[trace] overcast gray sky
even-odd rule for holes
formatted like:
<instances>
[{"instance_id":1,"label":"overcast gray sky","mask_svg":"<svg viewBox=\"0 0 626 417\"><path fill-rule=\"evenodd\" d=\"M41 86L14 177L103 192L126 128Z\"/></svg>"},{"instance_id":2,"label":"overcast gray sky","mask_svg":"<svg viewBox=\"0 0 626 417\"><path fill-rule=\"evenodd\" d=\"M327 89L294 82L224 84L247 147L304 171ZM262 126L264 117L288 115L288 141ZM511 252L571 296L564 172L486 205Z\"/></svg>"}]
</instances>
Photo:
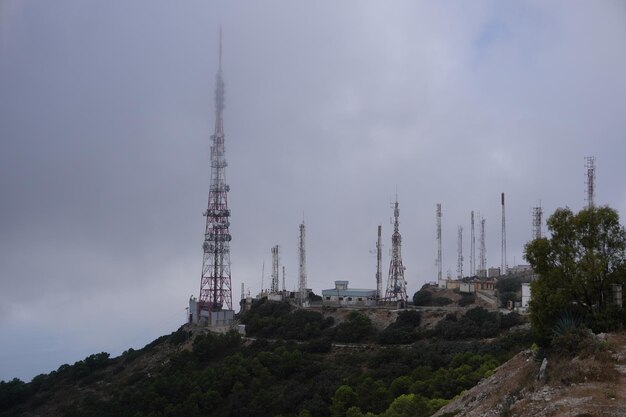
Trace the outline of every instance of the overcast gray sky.
<instances>
[{"instance_id":1,"label":"overcast gray sky","mask_svg":"<svg viewBox=\"0 0 626 417\"><path fill-rule=\"evenodd\" d=\"M2 0L0 12L0 379L29 378L104 350L116 355L130 347L136 348L182 325L189 295L198 295L209 175L209 139L214 127L214 90L220 22L224 33L223 71L226 84L225 132L232 231L232 282L237 302L242 281L253 294L260 290L262 262L269 266L271 245L281 244L288 289L296 287L298 223L306 217L309 285L318 293L338 279L347 279L353 287L374 288L376 226L383 224L385 274L389 263L391 203L398 192L404 261L410 295L436 276L435 205L443 203L444 270L455 274L457 225L465 226L465 251L468 258L470 210L486 217L488 266L500 265L500 192L507 193L508 265L522 263L523 244L531 237L531 208L541 202L547 215L566 205L578 211L585 203L584 156L597 156L597 203L610 205L625 215L626 4L622 1L415 2L331 1L58 1Z\"/></svg>"}]
</instances>

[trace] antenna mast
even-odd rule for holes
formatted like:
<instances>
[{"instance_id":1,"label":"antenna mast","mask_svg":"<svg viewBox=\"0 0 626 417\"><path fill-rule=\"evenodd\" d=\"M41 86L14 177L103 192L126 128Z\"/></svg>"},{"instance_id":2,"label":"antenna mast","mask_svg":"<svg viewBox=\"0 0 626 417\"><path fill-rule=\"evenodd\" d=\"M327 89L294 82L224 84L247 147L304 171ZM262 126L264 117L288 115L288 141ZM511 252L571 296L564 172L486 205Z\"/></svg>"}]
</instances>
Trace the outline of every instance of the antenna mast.
<instances>
[{"instance_id":1,"label":"antenna mast","mask_svg":"<svg viewBox=\"0 0 626 417\"><path fill-rule=\"evenodd\" d=\"M464 260L462 252L462 240L463 228L460 224L458 227L457 254L457 277L459 280L463 278L463 260Z\"/></svg>"},{"instance_id":2,"label":"antenna mast","mask_svg":"<svg viewBox=\"0 0 626 417\"><path fill-rule=\"evenodd\" d=\"M378 230L376 248L377 257L376 280L376 299L378 303L382 296L382 244L381 242L382 226L378 224Z\"/></svg>"},{"instance_id":3,"label":"antenna mast","mask_svg":"<svg viewBox=\"0 0 626 417\"><path fill-rule=\"evenodd\" d=\"M442 214L441 203L437 203L436 208L437 229L436 233L437 241L437 258L436 260L438 285L440 288L446 286L443 282L442 271Z\"/></svg>"},{"instance_id":4,"label":"antenna mast","mask_svg":"<svg viewBox=\"0 0 626 417\"><path fill-rule=\"evenodd\" d=\"M271 248L272 260L272 279L270 293L277 294L279 291L279 245L277 245Z\"/></svg>"},{"instance_id":5,"label":"antenna mast","mask_svg":"<svg viewBox=\"0 0 626 417\"><path fill-rule=\"evenodd\" d=\"M407 301L406 284L404 277L405 266L403 266L401 254L401 236L399 230L399 207L396 195L396 201L394 205L394 232L392 236L392 243L390 267L389 272L387 288L385 297L386 301L399 302L404 305Z\"/></svg>"},{"instance_id":6,"label":"antenna mast","mask_svg":"<svg viewBox=\"0 0 626 417\"><path fill-rule=\"evenodd\" d=\"M299 237L299 281L298 279L299 286L298 290L299 294L300 304L302 305L306 302L307 296L306 290L307 286L306 263L305 238L305 226L304 221L300 224L299 229L300 234Z\"/></svg>"},{"instance_id":7,"label":"antenna mast","mask_svg":"<svg viewBox=\"0 0 626 417\"><path fill-rule=\"evenodd\" d=\"M485 233L485 219L481 217L480 222L480 250L479 254L480 262L479 269L482 270L482 274L486 277L487 275L486 256Z\"/></svg>"},{"instance_id":8,"label":"antenna mast","mask_svg":"<svg viewBox=\"0 0 626 417\"><path fill-rule=\"evenodd\" d=\"M282 291L285 292L286 292L286 276L285 267L283 264L282 269L283 278L282 283Z\"/></svg>"},{"instance_id":9,"label":"antenna mast","mask_svg":"<svg viewBox=\"0 0 626 417\"><path fill-rule=\"evenodd\" d=\"M501 193L502 222L501 239L501 275L507 275L507 268L506 245L506 231L505 208L505 194Z\"/></svg>"},{"instance_id":10,"label":"antenna mast","mask_svg":"<svg viewBox=\"0 0 626 417\"><path fill-rule=\"evenodd\" d=\"M203 262L201 278L200 295L198 306L198 318L202 317L199 311L206 310L210 313L224 309L232 310L231 268L230 261L230 246L231 236L229 231L230 221L230 212L228 208L227 199L229 188L225 181L225 169L227 165L225 158L223 119L222 115L224 110L225 92L221 66L222 46L220 28L219 67L216 78L215 103L215 130L211 138L211 172L208 202L208 207L204 214L206 221L205 233L203 245Z\"/></svg>"},{"instance_id":11,"label":"antenna mast","mask_svg":"<svg viewBox=\"0 0 626 417\"><path fill-rule=\"evenodd\" d=\"M533 208L532 236L533 240L538 239L542 237L542 215L543 213L541 205Z\"/></svg>"},{"instance_id":12,"label":"antenna mast","mask_svg":"<svg viewBox=\"0 0 626 417\"><path fill-rule=\"evenodd\" d=\"M474 276L476 275L475 266L475 230L474 215L474 211L471 211L471 224L470 247L470 276Z\"/></svg>"},{"instance_id":13,"label":"antenna mast","mask_svg":"<svg viewBox=\"0 0 626 417\"><path fill-rule=\"evenodd\" d=\"M596 172L595 163L595 156L590 156L585 158L586 162L586 178L587 194L586 199L588 204L588 208L594 208L595 184L595 170Z\"/></svg>"}]
</instances>

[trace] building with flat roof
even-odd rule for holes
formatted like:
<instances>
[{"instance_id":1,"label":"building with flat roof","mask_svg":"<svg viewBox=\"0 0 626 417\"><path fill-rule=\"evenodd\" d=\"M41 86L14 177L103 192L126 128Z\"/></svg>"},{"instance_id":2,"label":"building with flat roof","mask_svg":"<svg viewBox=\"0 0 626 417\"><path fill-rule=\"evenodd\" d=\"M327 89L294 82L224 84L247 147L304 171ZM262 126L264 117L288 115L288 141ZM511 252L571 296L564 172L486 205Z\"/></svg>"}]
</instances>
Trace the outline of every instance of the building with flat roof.
<instances>
[{"instance_id":1,"label":"building with flat roof","mask_svg":"<svg viewBox=\"0 0 626 417\"><path fill-rule=\"evenodd\" d=\"M348 288L349 281L335 281L335 288L322 290L322 301L324 306L360 306L364 307L376 305L376 289L352 289Z\"/></svg>"}]
</instances>

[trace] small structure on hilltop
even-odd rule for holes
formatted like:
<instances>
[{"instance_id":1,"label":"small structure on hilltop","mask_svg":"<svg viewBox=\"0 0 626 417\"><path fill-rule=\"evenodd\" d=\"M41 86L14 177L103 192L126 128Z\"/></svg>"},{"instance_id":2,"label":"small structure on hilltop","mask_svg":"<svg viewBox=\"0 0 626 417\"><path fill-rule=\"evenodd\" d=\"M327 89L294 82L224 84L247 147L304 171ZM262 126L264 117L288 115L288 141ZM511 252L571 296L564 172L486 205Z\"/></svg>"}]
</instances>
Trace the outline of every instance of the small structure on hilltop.
<instances>
[{"instance_id":1,"label":"small structure on hilltop","mask_svg":"<svg viewBox=\"0 0 626 417\"><path fill-rule=\"evenodd\" d=\"M334 306L369 307L376 305L376 289L349 289L348 287L349 281L335 281L335 288L331 289L322 290L322 299L323 306Z\"/></svg>"}]
</instances>

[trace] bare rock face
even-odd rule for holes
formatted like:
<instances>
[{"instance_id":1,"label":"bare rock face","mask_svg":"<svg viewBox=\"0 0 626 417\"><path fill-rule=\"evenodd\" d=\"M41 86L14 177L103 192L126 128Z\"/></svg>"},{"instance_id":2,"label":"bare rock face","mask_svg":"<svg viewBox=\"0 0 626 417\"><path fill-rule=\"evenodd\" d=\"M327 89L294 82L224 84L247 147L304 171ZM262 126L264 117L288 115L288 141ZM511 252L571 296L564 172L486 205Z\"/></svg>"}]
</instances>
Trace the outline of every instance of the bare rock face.
<instances>
[{"instance_id":1,"label":"bare rock face","mask_svg":"<svg viewBox=\"0 0 626 417\"><path fill-rule=\"evenodd\" d=\"M626 333L606 335L602 341L607 344L609 350L585 357L565 358L551 357L550 361L545 359L540 363L535 360L530 350L523 351L498 368L492 376L482 381L475 387L465 392L438 411L435 416L454 415L458 417L498 417L502 416L533 417L563 416L568 417L599 416L626 417Z\"/></svg>"}]
</instances>

